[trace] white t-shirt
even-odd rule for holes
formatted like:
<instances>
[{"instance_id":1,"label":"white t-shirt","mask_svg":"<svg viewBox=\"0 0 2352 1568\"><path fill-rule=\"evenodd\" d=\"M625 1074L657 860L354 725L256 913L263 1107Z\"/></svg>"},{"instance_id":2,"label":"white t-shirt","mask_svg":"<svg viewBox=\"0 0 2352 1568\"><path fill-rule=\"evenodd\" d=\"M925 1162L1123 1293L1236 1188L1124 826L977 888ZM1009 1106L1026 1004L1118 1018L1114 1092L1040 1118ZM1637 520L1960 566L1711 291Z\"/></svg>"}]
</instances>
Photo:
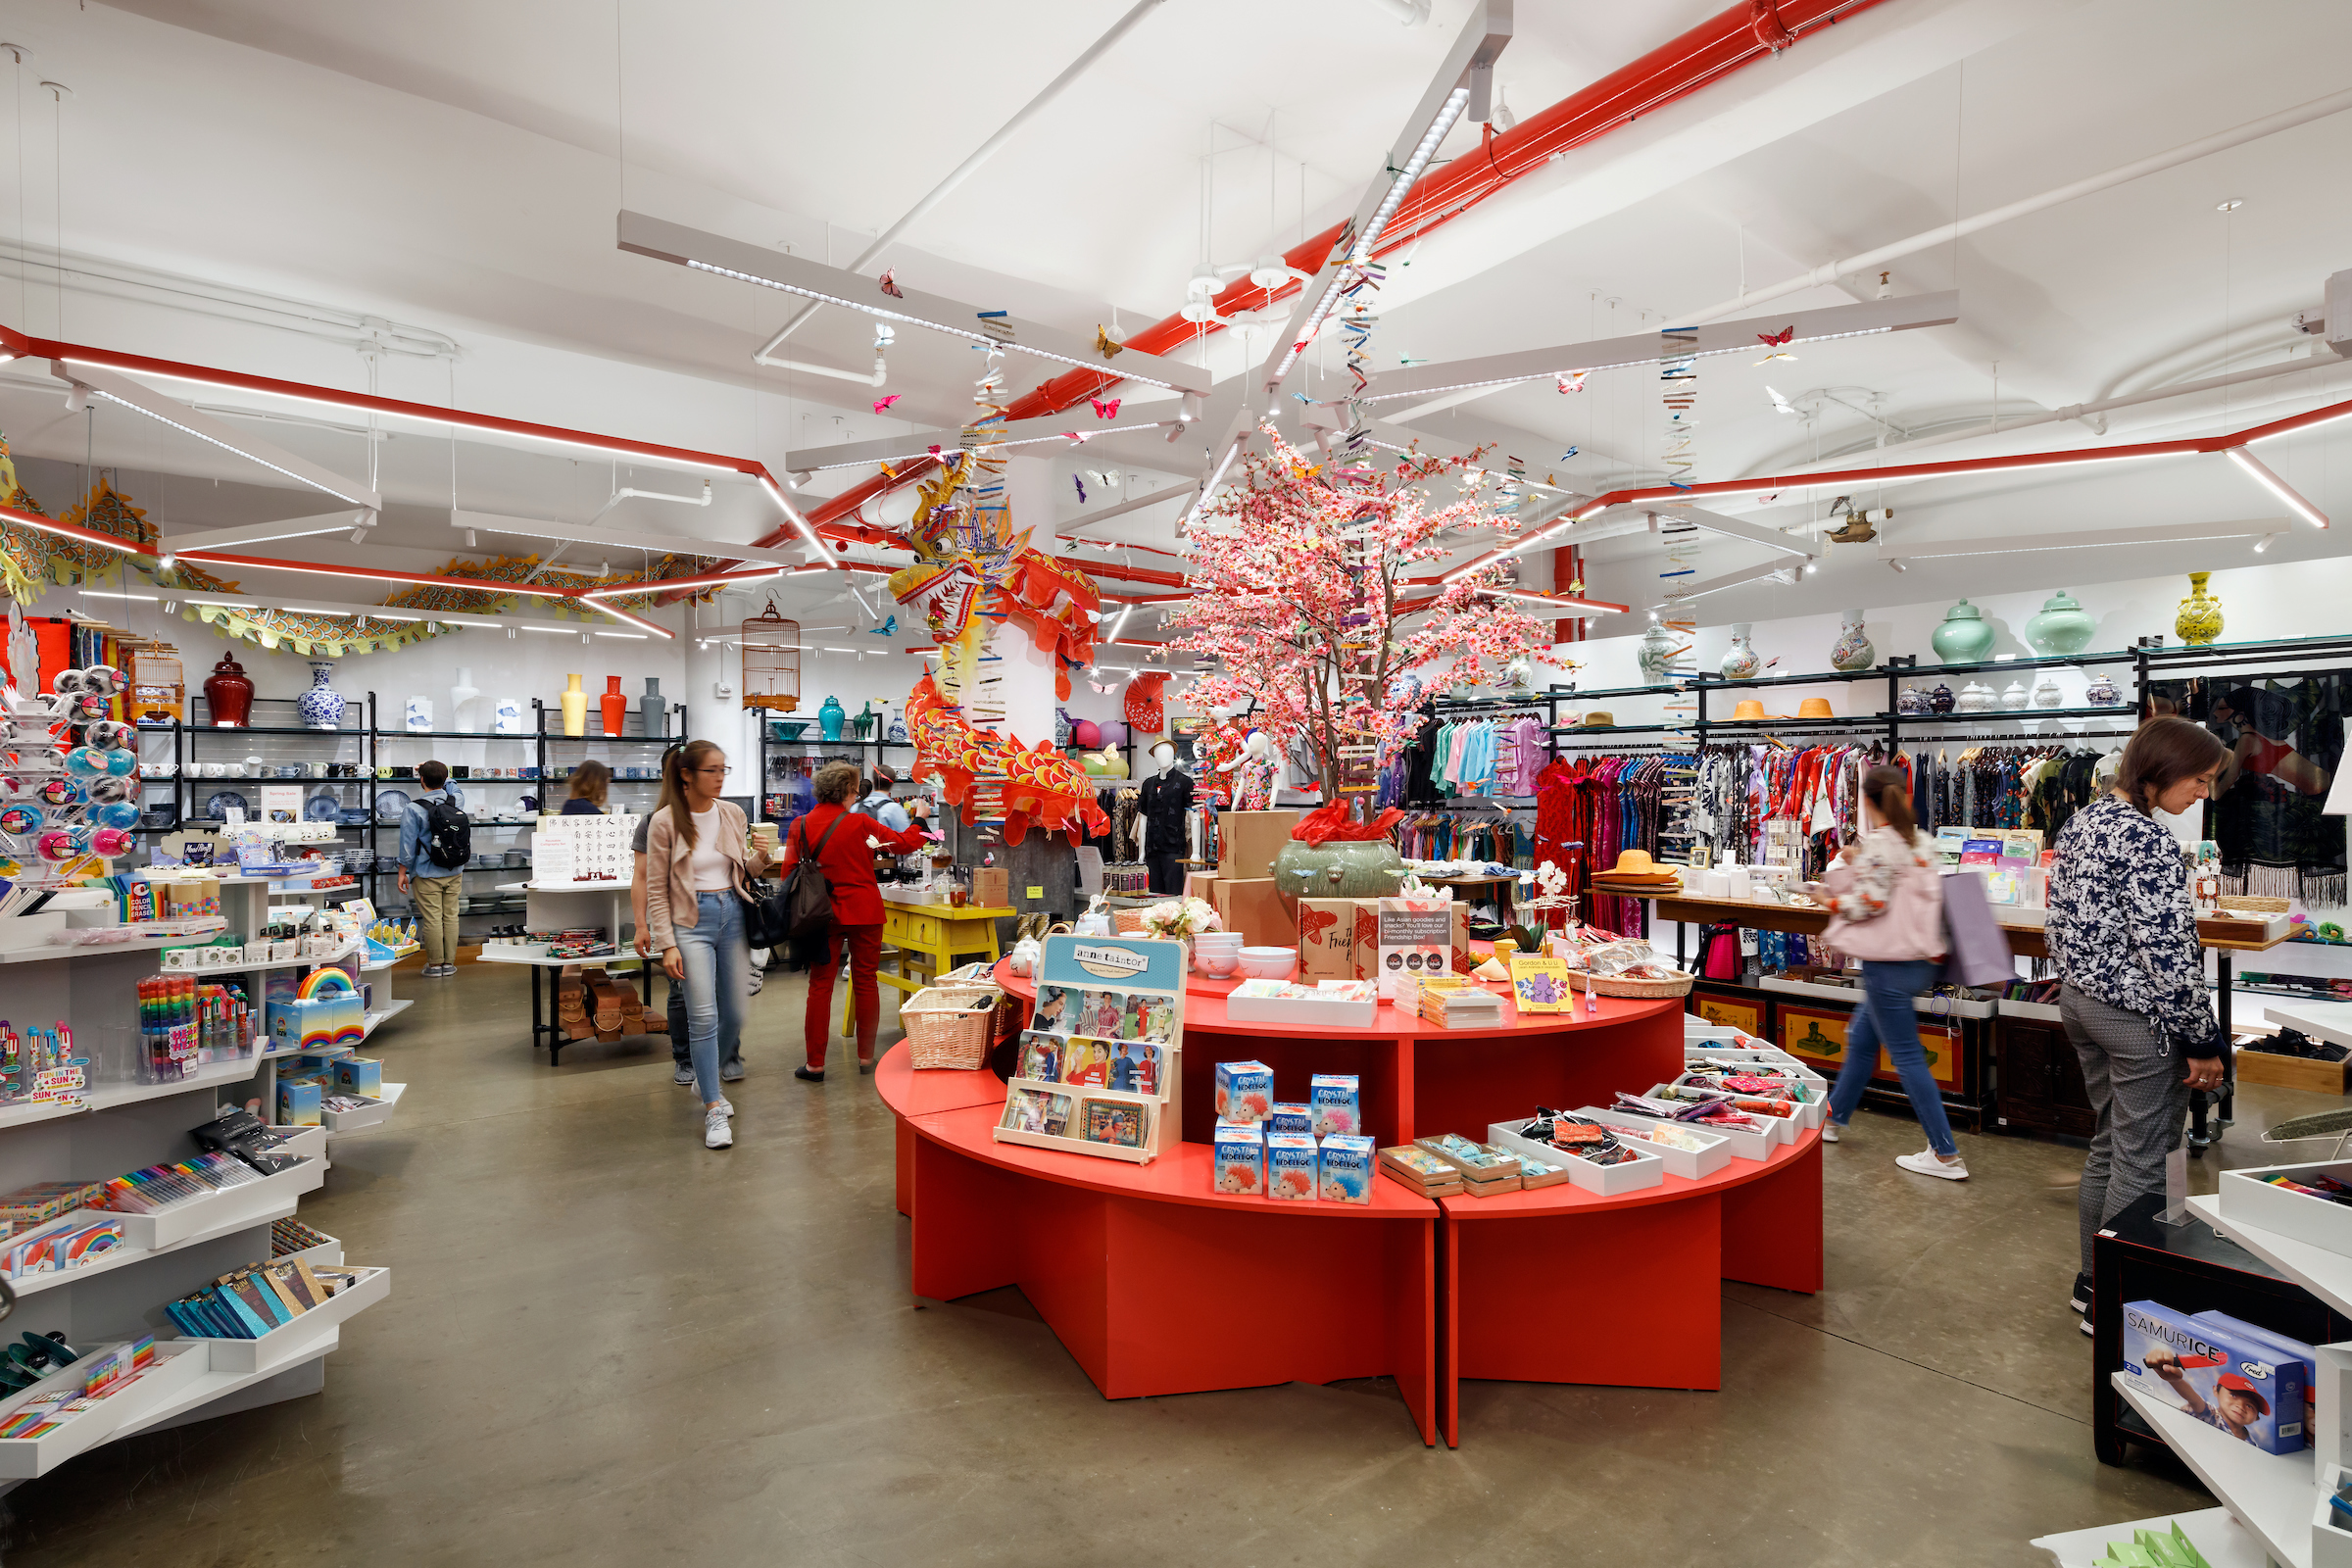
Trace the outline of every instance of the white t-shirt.
<instances>
[{"instance_id":1,"label":"white t-shirt","mask_svg":"<svg viewBox=\"0 0 2352 1568\"><path fill-rule=\"evenodd\" d=\"M714 806L708 810L690 813L696 840L690 860L690 871L696 892L721 892L732 888L731 865L719 843L720 824L719 815Z\"/></svg>"}]
</instances>

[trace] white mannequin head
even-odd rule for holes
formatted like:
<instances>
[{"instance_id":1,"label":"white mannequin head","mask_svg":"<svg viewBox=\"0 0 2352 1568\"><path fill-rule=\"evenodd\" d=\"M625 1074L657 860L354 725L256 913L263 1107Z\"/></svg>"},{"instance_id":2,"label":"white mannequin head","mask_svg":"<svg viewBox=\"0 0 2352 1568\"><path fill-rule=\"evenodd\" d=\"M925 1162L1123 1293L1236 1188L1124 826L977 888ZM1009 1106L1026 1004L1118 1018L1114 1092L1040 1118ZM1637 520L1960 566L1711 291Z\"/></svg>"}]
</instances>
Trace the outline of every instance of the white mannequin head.
<instances>
[{"instance_id":1,"label":"white mannequin head","mask_svg":"<svg viewBox=\"0 0 2352 1568\"><path fill-rule=\"evenodd\" d=\"M1162 741L1152 747L1150 754L1159 774L1164 776L1175 768L1177 758L1176 748L1170 742Z\"/></svg>"}]
</instances>

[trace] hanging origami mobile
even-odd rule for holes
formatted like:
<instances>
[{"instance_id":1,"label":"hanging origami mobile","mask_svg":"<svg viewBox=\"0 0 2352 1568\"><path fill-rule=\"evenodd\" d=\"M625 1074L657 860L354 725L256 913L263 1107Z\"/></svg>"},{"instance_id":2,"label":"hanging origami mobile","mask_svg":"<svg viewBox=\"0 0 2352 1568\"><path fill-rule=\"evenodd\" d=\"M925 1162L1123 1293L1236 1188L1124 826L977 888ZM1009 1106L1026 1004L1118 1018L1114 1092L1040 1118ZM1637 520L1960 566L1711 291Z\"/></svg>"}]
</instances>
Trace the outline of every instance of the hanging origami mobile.
<instances>
[{"instance_id":1,"label":"hanging origami mobile","mask_svg":"<svg viewBox=\"0 0 2352 1568\"><path fill-rule=\"evenodd\" d=\"M1794 327L1792 323L1776 334L1756 334L1760 343L1771 348L1783 348L1792 340ZM1753 363L1760 366L1778 360L1794 360L1798 358L1791 353L1781 352L1768 355L1764 359Z\"/></svg>"}]
</instances>

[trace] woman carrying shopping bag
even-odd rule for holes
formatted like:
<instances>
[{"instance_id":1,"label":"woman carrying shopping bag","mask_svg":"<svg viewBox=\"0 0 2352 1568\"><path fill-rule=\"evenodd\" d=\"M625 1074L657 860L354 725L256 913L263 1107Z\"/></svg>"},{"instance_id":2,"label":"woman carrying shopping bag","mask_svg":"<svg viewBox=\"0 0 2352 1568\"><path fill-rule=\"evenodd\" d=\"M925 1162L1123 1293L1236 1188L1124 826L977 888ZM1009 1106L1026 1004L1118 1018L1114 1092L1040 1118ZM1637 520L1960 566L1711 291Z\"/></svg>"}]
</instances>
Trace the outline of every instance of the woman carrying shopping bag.
<instances>
[{"instance_id":1,"label":"woman carrying shopping bag","mask_svg":"<svg viewBox=\"0 0 2352 1568\"><path fill-rule=\"evenodd\" d=\"M1930 844L1916 829L1909 780L1899 767L1873 767L1864 779L1861 806L1863 836L1845 848L1824 880L1808 889L1835 916L1822 935L1825 945L1861 959L1863 999L1849 1022L1842 1064L1833 1089L1823 1141L1837 1143L1870 1083L1883 1044L1930 1144L1925 1152L1896 1157L1901 1168L1949 1180L1966 1180L1968 1172L1952 1135L1937 1086L1928 1068L1911 999L1932 986L1945 951L1941 879Z\"/></svg>"},{"instance_id":2,"label":"woman carrying shopping bag","mask_svg":"<svg viewBox=\"0 0 2352 1568\"><path fill-rule=\"evenodd\" d=\"M2096 1123L2079 1193L2080 1269L2071 1304L2080 1313L2088 1309L2094 1235L2135 1199L2164 1190L2166 1156L2180 1145L2190 1090L2216 1088L2224 1079L2226 1048L2211 1011L2180 843L2151 812L2181 813L2207 798L2230 754L2217 737L2186 718L2162 714L2144 721L2126 746L2114 789L2076 813L2058 835L2048 895L2047 943L2059 974L2061 1018L2080 1059Z\"/></svg>"}]
</instances>

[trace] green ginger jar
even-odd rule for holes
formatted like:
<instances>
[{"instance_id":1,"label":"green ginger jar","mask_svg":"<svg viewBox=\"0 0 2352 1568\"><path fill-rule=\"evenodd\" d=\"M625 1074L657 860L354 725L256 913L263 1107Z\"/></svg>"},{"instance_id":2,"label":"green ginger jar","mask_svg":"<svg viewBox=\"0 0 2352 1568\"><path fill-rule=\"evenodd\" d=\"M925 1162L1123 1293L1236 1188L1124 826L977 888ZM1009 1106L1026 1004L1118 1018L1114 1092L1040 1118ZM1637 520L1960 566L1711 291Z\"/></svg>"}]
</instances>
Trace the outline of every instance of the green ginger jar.
<instances>
[{"instance_id":1,"label":"green ginger jar","mask_svg":"<svg viewBox=\"0 0 2352 1568\"><path fill-rule=\"evenodd\" d=\"M1932 648L1943 663L1966 663L1982 662L1990 654L1995 638L1994 628L1983 619L1977 607L1963 599L1947 610L1945 616L1932 636Z\"/></svg>"},{"instance_id":2,"label":"green ginger jar","mask_svg":"<svg viewBox=\"0 0 2352 1568\"><path fill-rule=\"evenodd\" d=\"M2061 589L2045 602L2040 612L2028 621L2024 630L2025 641L2039 654L2052 657L2071 656L2084 651L2095 631L2096 621L2067 591Z\"/></svg>"}]
</instances>

